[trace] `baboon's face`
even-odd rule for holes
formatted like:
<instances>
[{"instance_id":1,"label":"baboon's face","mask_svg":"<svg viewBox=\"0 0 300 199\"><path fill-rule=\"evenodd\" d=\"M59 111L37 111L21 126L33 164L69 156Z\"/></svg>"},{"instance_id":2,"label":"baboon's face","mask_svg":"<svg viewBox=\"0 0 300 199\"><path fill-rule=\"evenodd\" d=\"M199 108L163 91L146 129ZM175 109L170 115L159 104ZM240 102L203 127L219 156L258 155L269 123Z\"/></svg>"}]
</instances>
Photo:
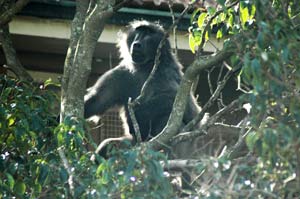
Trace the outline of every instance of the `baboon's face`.
<instances>
[{"instance_id":1,"label":"baboon's face","mask_svg":"<svg viewBox=\"0 0 300 199\"><path fill-rule=\"evenodd\" d=\"M147 64L153 62L155 58L158 46L163 36L163 33L150 27L145 26L141 26L136 29L130 33L129 34L127 40L128 49L129 49L132 60L134 64L141 65Z\"/></svg>"}]
</instances>

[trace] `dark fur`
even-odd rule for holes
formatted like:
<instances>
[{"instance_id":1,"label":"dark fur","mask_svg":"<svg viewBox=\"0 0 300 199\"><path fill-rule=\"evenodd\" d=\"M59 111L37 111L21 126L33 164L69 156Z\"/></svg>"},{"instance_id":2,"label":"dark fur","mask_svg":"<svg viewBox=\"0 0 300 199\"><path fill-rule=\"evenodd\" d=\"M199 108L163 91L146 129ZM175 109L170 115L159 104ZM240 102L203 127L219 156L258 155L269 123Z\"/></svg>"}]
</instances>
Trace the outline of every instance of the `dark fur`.
<instances>
[{"instance_id":1,"label":"dark fur","mask_svg":"<svg viewBox=\"0 0 300 199\"><path fill-rule=\"evenodd\" d=\"M103 74L98 80L94 86L89 89L85 99L85 118L95 115L101 115L108 109L114 106L121 106L125 108L126 119L124 122L129 125L129 132L133 135L134 129L128 111L127 103L130 96L133 100L139 96L142 87L153 67L157 48L164 34L164 30L160 25L143 21L135 21L128 26L128 31L122 33L118 44L122 60L119 65ZM165 126L170 115L175 97L182 77L181 66L175 57L171 52L170 44L167 40L162 49L158 68L150 84L150 88L146 92L146 96L142 103L135 107L134 110L141 132L142 140L145 141L159 133ZM183 119L183 125L188 122L198 113L200 109L191 93Z\"/></svg>"}]
</instances>

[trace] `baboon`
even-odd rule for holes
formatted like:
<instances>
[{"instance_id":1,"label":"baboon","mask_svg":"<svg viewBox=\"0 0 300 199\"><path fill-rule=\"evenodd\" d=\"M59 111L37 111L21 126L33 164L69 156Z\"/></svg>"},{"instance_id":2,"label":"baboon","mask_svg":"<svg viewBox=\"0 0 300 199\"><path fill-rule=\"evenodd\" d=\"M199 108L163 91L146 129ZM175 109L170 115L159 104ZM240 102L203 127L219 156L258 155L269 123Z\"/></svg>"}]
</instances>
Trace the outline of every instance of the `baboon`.
<instances>
[{"instance_id":1,"label":"baboon","mask_svg":"<svg viewBox=\"0 0 300 199\"><path fill-rule=\"evenodd\" d=\"M121 60L118 66L108 71L99 78L95 85L88 89L85 99L85 119L95 115L101 115L108 109L114 106L124 107L125 115L124 123L129 126L129 133L134 136L134 130L128 109L128 98L136 99L140 94L141 90L153 67L156 54L159 44L165 33L163 27L157 23L153 23L143 20L131 22L126 30L120 34L118 45L120 52L120 56ZM140 104L134 107L134 112L140 129L142 141L146 141L155 136L165 127L172 109L173 104L182 76L182 67L171 51L170 42L166 40L161 49L161 53L157 70L154 75L154 78L150 81L150 85L146 91L145 97ZM197 105L195 98L190 94L185 113L182 121L183 125L191 121L201 108Z\"/></svg>"}]
</instances>

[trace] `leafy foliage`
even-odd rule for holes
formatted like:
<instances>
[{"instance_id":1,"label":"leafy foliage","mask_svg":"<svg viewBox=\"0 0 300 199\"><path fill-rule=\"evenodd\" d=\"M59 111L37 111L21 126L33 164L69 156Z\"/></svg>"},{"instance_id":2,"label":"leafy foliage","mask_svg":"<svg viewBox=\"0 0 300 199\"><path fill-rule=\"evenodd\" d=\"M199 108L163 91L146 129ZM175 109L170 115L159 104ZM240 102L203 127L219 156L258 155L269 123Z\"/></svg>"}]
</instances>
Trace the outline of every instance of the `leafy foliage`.
<instances>
[{"instance_id":1,"label":"leafy foliage","mask_svg":"<svg viewBox=\"0 0 300 199\"><path fill-rule=\"evenodd\" d=\"M165 159L162 154L153 151L144 146L139 147L131 150L119 151L114 154L112 158L102 163L97 169L96 173L99 178L99 182L96 186L101 190L98 196L100 198L113 198L119 196L116 198L170 198L174 197L173 190L168 178L164 173L161 165L159 161L161 161Z\"/></svg>"},{"instance_id":2,"label":"leafy foliage","mask_svg":"<svg viewBox=\"0 0 300 199\"><path fill-rule=\"evenodd\" d=\"M63 148L68 161L72 169L71 173L75 175L73 179L76 185L74 194L71 193L69 187L65 187L65 191L60 193L60 197L65 197L86 198L170 198L173 194L173 190L168 178L164 174L160 161L164 161L165 157L161 153L153 151L144 146L131 149L115 150L112 151L108 160L103 159L102 157L87 150L82 144L87 140L84 135L84 127L80 125L83 123L70 119L66 119L66 121L55 130L58 143L58 146ZM62 188L70 176L64 167L59 170Z\"/></svg>"},{"instance_id":3,"label":"leafy foliage","mask_svg":"<svg viewBox=\"0 0 300 199\"><path fill-rule=\"evenodd\" d=\"M300 36L299 31L293 22L292 18L300 12L300 7L295 5L293 1L284 2L274 1L272 5L271 2L263 2L259 1L255 4L258 12L256 18L257 21L255 33L249 39L253 48L244 54L243 62L244 62L242 77L245 83L254 87L248 96L248 100L252 105L251 122L254 134L252 136L255 141L248 141L248 145L261 157L259 173L269 173L262 176L275 186L272 191L280 192L286 188L291 193L295 192L299 193L299 189L292 187L286 182L293 178L299 170L300 163L299 160L300 144L299 135L300 114L299 91L299 66L300 48L299 44ZM264 15L265 10L269 10L275 16Z\"/></svg>"},{"instance_id":4,"label":"leafy foliage","mask_svg":"<svg viewBox=\"0 0 300 199\"><path fill-rule=\"evenodd\" d=\"M299 84L300 80L299 69L300 48L300 22L299 18L300 10L299 2L294 0L282 1L264 1L260 0L242 1L228 1L224 3L220 1L217 8L210 8L199 14L194 14L192 20L193 24L191 33L193 38L190 44L192 53L198 45L201 49L204 43L214 36L218 39L227 35L229 43L232 35L245 38L237 46L236 55L231 58L231 67L242 66L239 76L239 89L245 92L242 100L251 104L249 132L246 141L251 152L258 157L256 166L250 165L238 165L242 168L248 168L250 172L244 173L244 178L249 180L251 185L250 189L255 190L247 197L278 197L282 198L299 196L300 178L300 135L299 127L300 123ZM203 40L203 35L209 35Z\"/></svg>"},{"instance_id":5,"label":"leafy foliage","mask_svg":"<svg viewBox=\"0 0 300 199\"><path fill-rule=\"evenodd\" d=\"M1 75L0 80L0 143L1 143L0 174L1 178L0 183L0 197L7 198L11 196L20 197L30 194L32 198L37 197L51 177L49 174L50 170L50 160L52 161L56 155L53 153L56 145L51 139L53 129L56 125L56 121L54 115L50 112L53 108L53 103L49 103L50 101L55 102L57 98L50 92L45 90L42 84L39 88L28 83L17 81Z\"/></svg>"},{"instance_id":6,"label":"leafy foliage","mask_svg":"<svg viewBox=\"0 0 300 199\"><path fill-rule=\"evenodd\" d=\"M214 6L209 7L208 6L206 10L202 9L196 9L192 15L191 20L192 26L190 27L189 42L191 51L195 54L195 48L200 45L200 50L204 46L206 42L214 36L217 39L221 39L228 35L236 34L244 30L249 28L253 24L256 11L256 6L249 1L234 1L228 5L225 5L225 1L219 1L219 7L218 11Z\"/></svg>"},{"instance_id":7,"label":"leafy foliage","mask_svg":"<svg viewBox=\"0 0 300 199\"><path fill-rule=\"evenodd\" d=\"M36 198L40 197L55 198L167 198L173 197L173 190L168 178L164 174L160 161L164 161L165 157L161 153L150 150L144 146L130 150L112 151L112 158L106 160L86 149L88 143L93 143L86 134L87 130L83 121L79 121L74 118L66 118L64 122L58 125L56 121L56 116L51 111L57 99L54 93L45 89L44 85L38 86L1 76L0 83L1 88L0 123L1 132L0 137L1 148L0 169L0 198ZM58 153L62 148L68 165L65 165ZM71 179L75 183L74 194L68 185ZM95 156L97 161L92 160Z\"/></svg>"}]
</instances>

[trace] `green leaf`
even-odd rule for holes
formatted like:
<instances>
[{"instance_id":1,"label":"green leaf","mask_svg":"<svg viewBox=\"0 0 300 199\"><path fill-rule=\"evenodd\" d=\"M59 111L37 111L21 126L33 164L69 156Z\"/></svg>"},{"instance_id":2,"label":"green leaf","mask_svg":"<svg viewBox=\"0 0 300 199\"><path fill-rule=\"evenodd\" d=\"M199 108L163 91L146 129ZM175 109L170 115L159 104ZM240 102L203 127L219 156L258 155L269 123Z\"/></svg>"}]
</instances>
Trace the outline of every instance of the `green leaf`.
<instances>
[{"instance_id":1,"label":"green leaf","mask_svg":"<svg viewBox=\"0 0 300 199\"><path fill-rule=\"evenodd\" d=\"M42 186L39 184L35 184L33 188L34 188L35 192L39 194L39 192L40 194L42 190Z\"/></svg>"},{"instance_id":2,"label":"green leaf","mask_svg":"<svg viewBox=\"0 0 300 199\"><path fill-rule=\"evenodd\" d=\"M44 87L46 88L48 86L54 86L58 87L62 86L58 83L52 82L54 81L50 78L48 79L44 82Z\"/></svg>"},{"instance_id":3,"label":"green leaf","mask_svg":"<svg viewBox=\"0 0 300 199\"><path fill-rule=\"evenodd\" d=\"M190 33L189 36L189 44L190 50L191 50L193 54L195 54L196 42L194 37L192 33Z\"/></svg>"},{"instance_id":4,"label":"green leaf","mask_svg":"<svg viewBox=\"0 0 300 199\"><path fill-rule=\"evenodd\" d=\"M45 87L52 84L53 83L51 78L47 79L44 83Z\"/></svg>"},{"instance_id":5,"label":"green leaf","mask_svg":"<svg viewBox=\"0 0 300 199\"><path fill-rule=\"evenodd\" d=\"M202 28L204 25L205 20L207 15L208 14L204 12L203 13L202 12L198 18L198 19L197 23L199 28Z\"/></svg>"},{"instance_id":6,"label":"green leaf","mask_svg":"<svg viewBox=\"0 0 300 199\"><path fill-rule=\"evenodd\" d=\"M264 34L263 32L259 32L257 38L257 43L260 48L264 48L265 41Z\"/></svg>"},{"instance_id":7,"label":"green leaf","mask_svg":"<svg viewBox=\"0 0 300 199\"><path fill-rule=\"evenodd\" d=\"M68 179L68 173L65 168L61 168L59 172L60 179L62 183L66 182Z\"/></svg>"},{"instance_id":8,"label":"green leaf","mask_svg":"<svg viewBox=\"0 0 300 199\"><path fill-rule=\"evenodd\" d=\"M220 28L217 32L216 37L217 39L221 39L223 36L222 30Z\"/></svg>"},{"instance_id":9,"label":"green leaf","mask_svg":"<svg viewBox=\"0 0 300 199\"><path fill-rule=\"evenodd\" d=\"M208 41L209 39L209 31L206 31L205 36L205 41Z\"/></svg>"},{"instance_id":10,"label":"green leaf","mask_svg":"<svg viewBox=\"0 0 300 199\"><path fill-rule=\"evenodd\" d=\"M15 118L14 117L10 117L8 120L8 124L9 128L11 126L15 123Z\"/></svg>"},{"instance_id":11,"label":"green leaf","mask_svg":"<svg viewBox=\"0 0 300 199\"><path fill-rule=\"evenodd\" d=\"M108 172L104 172L103 174L102 172L102 178L100 180L103 185L104 183L104 185L109 183L110 177L110 176Z\"/></svg>"},{"instance_id":12,"label":"green leaf","mask_svg":"<svg viewBox=\"0 0 300 199\"><path fill-rule=\"evenodd\" d=\"M234 21L234 15L231 13L228 14L229 17L227 21L227 26L231 28L233 27Z\"/></svg>"},{"instance_id":13,"label":"green leaf","mask_svg":"<svg viewBox=\"0 0 300 199\"><path fill-rule=\"evenodd\" d=\"M242 7L242 5L240 5L240 17L241 23L243 28L245 28L245 26L246 22L250 19L249 16L249 12L248 7Z\"/></svg>"},{"instance_id":14,"label":"green leaf","mask_svg":"<svg viewBox=\"0 0 300 199\"><path fill-rule=\"evenodd\" d=\"M214 15L216 12L216 8L214 7L208 7L207 10L210 16Z\"/></svg>"},{"instance_id":15,"label":"green leaf","mask_svg":"<svg viewBox=\"0 0 300 199\"><path fill-rule=\"evenodd\" d=\"M23 195L24 194L26 190L26 186L24 182L19 181L15 184L14 188L14 192L18 194L19 195Z\"/></svg>"},{"instance_id":16,"label":"green leaf","mask_svg":"<svg viewBox=\"0 0 300 199\"><path fill-rule=\"evenodd\" d=\"M255 4L252 4L251 8L250 19L254 19L256 11L256 7Z\"/></svg>"},{"instance_id":17,"label":"green leaf","mask_svg":"<svg viewBox=\"0 0 300 199\"><path fill-rule=\"evenodd\" d=\"M41 164L39 168L39 172L38 181L42 186L44 184L49 174L49 169L48 165L44 164Z\"/></svg>"},{"instance_id":18,"label":"green leaf","mask_svg":"<svg viewBox=\"0 0 300 199\"><path fill-rule=\"evenodd\" d=\"M225 13L221 13L217 18L217 23L221 23L225 21L227 16Z\"/></svg>"},{"instance_id":19,"label":"green leaf","mask_svg":"<svg viewBox=\"0 0 300 199\"><path fill-rule=\"evenodd\" d=\"M103 163L99 165L97 169L96 174L98 176L100 176L103 171L105 170L106 166L106 165L107 164Z\"/></svg>"},{"instance_id":20,"label":"green leaf","mask_svg":"<svg viewBox=\"0 0 300 199\"><path fill-rule=\"evenodd\" d=\"M249 133L246 137L246 143L250 151L253 151L255 147L256 143L259 139L259 137L256 132L253 131Z\"/></svg>"},{"instance_id":21,"label":"green leaf","mask_svg":"<svg viewBox=\"0 0 300 199\"><path fill-rule=\"evenodd\" d=\"M62 132L58 132L57 137L58 145L61 146L64 144L64 133Z\"/></svg>"},{"instance_id":22,"label":"green leaf","mask_svg":"<svg viewBox=\"0 0 300 199\"><path fill-rule=\"evenodd\" d=\"M5 173L8 181L9 188L12 190L15 184L15 183L14 179L12 175L8 173Z\"/></svg>"},{"instance_id":23,"label":"green leaf","mask_svg":"<svg viewBox=\"0 0 300 199\"><path fill-rule=\"evenodd\" d=\"M275 150L275 149L277 142L278 138L277 140L277 136L274 131L275 130L270 129L266 129L265 131L264 138L265 143L268 145L269 149L274 150Z\"/></svg>"},{"instance_id":24,"label":"green leaf","mask_svg":"<svg viewBox=\"0 0 300 199\"><path fill-rule=\"evenodd\" d=\"M190 23L192 24L193 23L196 16L201 10L199 7L198 9L197 9L194 11L193 12L190 19Z\"/></svg>"},{"instance_id":25,"label":"green leaf","mask_svg":"<svg viewBox=\"0 0 300 199\"><path fill-rule=\"evenodd\" d=\"M251 68L254 79L252 80L256 81L252 83L257 85L253 85L256 86L262 86L258 84L261 84L262 82L261 83L262 79L261 65L260 61L256 58L252 60L251 63ZM258 90L260 90L259 88Z\"/></svg>"}]
</instances>

